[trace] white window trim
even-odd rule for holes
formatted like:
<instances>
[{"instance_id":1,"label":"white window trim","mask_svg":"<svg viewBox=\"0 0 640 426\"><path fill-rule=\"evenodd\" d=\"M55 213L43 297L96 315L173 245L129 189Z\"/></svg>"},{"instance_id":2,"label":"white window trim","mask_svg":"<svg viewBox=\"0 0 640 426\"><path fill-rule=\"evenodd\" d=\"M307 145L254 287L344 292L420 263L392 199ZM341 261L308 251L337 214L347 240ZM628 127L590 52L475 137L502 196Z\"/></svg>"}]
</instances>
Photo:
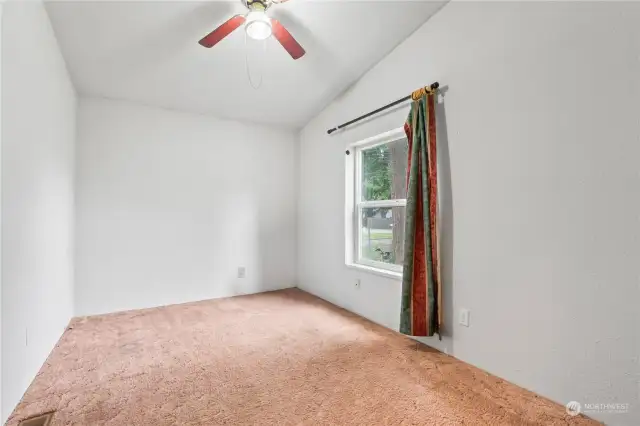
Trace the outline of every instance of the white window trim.
<instances>
[{"instance_id":1,"label":"white window trim","mask_svg":"<svg viewBox=\"0 0 640 426\"><path fill-rule=\"evenodd\" d=\"M360 153L363 149L367 149L406 138L404 128L401 127L363 140L348 144L347 148L351 154L346 156L345 165L345 255L345 263L348 267L395 279L402 279L402 266L389 264L360 258L360 244L358 244L357 231L361 225L361 218L360 209L367 207L395 207L406 206L406 200L361 201L361 190L360 186L356 184L358 181L357 176L361 169L361 157Z\"/></svg>"},{"instance_id":2,"label":"white window trim","mask_svg":"<svg viewBox=\"0 0 640 426\"><path fill-rule=\"evenodd\" d=\"M346 265L348 268L387 278L396 280L401 281L402 279L402 272L398 272L385 269L382 269L361 264L355 263L350 263L352 264L347 263Z\"/></svg>"}]
</instances>

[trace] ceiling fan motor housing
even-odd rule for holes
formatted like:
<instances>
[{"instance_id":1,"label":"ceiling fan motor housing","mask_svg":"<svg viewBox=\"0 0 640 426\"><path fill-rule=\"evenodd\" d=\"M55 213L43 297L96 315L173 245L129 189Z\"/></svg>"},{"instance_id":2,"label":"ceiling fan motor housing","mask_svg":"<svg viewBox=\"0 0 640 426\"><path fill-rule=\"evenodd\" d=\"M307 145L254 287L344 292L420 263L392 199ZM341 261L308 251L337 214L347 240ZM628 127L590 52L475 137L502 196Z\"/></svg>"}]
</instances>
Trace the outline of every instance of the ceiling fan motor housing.
<instances>
[{"instance_id":1,"label":"ceiling fan motor housing","mask_svg":"<svg viewBox=\"0 0 640 426\"><path fill-rule=\"evenodd\" d=\"M271 0L246 0L246 6L252 11L266 11L269 7L271 4Z\"/></svg>"}]
</instances>

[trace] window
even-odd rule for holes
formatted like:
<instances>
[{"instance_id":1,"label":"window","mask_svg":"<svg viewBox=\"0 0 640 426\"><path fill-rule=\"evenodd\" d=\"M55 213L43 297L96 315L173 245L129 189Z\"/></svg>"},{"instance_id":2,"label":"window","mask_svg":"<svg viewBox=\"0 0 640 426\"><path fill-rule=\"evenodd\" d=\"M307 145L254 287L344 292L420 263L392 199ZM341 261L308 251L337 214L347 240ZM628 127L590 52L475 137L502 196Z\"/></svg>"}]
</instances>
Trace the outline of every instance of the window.
<instances>
[{"instance_id":1,"label":"window","mask_svg":"<svg viewBox=\"0 0 640 426\"><path fill-rule=\"evenodd\" d=\"M401 128L394 131L353 145L353 176L353 202L348 204L352 218L351 235L346 236L352 251L350 263L400 273L404 259L404 240L408 147L407 140Z\"/></svg>"}]
</instances>

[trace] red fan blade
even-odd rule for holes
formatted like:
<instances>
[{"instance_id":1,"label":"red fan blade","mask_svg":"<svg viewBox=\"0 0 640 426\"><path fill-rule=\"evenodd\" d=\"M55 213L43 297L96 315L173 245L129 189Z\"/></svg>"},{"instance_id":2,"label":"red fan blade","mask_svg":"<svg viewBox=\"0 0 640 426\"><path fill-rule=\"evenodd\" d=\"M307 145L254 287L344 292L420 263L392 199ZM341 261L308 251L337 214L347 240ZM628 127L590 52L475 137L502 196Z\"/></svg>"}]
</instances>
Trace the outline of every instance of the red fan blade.
<instances>
[{"instance_id":1,"label":"red fan blade","mask_svg":"<svg viewBox=\"0 0 640 426\"><path fill-rule=\"evenodd\" d=\"M306 52L283 25L279 21L275 19L271 19L273 35L278 41L292 57L294 60L298 59L303 56Z\"/></svg>"},{"instance_id":2,"label":"red fan blade","mask_svg":"<svg viewBox=\"0 0 640 426\"><path fill-rule=\"evenodd\" d=\"M231 18L199 41L199 45L200 44L205 47L210 48L212 47L223 39L240 26L245 22L245 17L241 15L236 15Z\"/></svg>"}]
</instances>

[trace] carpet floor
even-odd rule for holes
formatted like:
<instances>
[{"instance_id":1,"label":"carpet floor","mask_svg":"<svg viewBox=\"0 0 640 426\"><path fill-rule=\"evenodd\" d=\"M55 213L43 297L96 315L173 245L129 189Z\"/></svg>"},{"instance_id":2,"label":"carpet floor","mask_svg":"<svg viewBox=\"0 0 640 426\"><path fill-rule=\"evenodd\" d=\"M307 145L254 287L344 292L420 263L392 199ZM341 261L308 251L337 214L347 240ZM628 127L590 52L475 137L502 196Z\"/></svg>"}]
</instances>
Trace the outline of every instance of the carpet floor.
<instances>
[{"instance_id":1,"label":"carpet floor","mask_svg":"<svg viewBox=\"0 0 640 426\"><path fill-rule=\"evenodd\" d=\"M55 410L51 425L270 425L536 425L598 424L584 416L570 417L561 406L351 313L297 289L74 319L9 419L7 426L17 426L21 419Z\"/></svg>"}]
</instances>

